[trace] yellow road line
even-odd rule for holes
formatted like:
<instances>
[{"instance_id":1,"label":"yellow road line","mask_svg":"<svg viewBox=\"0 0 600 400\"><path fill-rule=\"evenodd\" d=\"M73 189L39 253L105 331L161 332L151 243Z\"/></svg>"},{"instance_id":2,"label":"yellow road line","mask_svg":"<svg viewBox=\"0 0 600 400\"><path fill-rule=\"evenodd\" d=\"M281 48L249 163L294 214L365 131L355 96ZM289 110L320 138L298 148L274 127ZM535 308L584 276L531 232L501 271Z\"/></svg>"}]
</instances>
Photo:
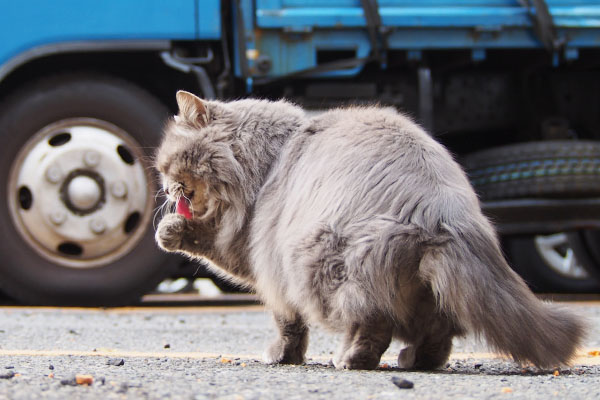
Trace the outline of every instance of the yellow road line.
<instances>
[{"instance_id":1,"label":"yellow road line","mask_svg":"<svg viewBox=\"0 0 600 400\"><path fill-rule=\"evenodd\" d=\"M94 351L70 350L45 350L9 349L0 349L0 356L52 357L57 356L109 357L160 358L215 359L219 359L223 358L228 359L261 360L263 356L255 354L236 354L197 352L143 351L135 351L115 349L98 349ZM500 355L492 353L476 352L472 353L453 353L450 358L452 360L482 360L503 359ZM600 365L600 356L589 356L587 351L578 353L572 364L574 366L595 366ZM332 357L330 356L309 356L309 359L326 362ZM387 356L382 358L382 362L395 362L396 358Z\"/></svg>"},{"instance_id":2,"label":"yellow road line","mask_svg":"<svg viewBox=\"0 0 600 400\"><path fill-rule=\"evenodd\" d=\"M183 314L188 313L192 314L215 313L257 312L266 312L265 307L260 305L250 305L246 306L195 306L173 307L159 307L155 306L149 307L128 307L106 308L67 307L31 306L2 306L1 310L9 311L13 310L18 311L25 310L29 310L37 312L59 312L64 314L68 314L72 312L95 313L122 314L147 313L166 314Z\"/></svg>"},{"instance_id":3,"label":"yellow road line","mask_svg":"<svg viewBox=\"0 0 600 400\"><path fill-rule=\"evenodd\" d=\"M257 357L254 355L236 355L215 353L199 352L191 352L147 351L137 351L114 349L97 349L96 351L74 350L39 350L17 349L13 350L5 349L0 349L0 356L30 356L34 357L41 356L87 356L122 357L165 358L181 358L204 359L223 357L232 358L247 358L249 359Z\"/></svg>"}]
</instances>

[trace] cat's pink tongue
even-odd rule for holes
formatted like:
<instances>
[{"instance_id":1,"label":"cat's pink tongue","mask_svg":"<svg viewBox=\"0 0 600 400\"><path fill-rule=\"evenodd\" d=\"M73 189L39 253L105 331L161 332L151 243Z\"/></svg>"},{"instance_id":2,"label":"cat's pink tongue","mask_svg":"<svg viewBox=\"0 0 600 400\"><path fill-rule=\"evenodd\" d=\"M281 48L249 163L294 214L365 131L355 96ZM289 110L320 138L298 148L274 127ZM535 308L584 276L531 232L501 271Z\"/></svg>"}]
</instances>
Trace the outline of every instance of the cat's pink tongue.
<instances>
[{"instance_id":1,"label":"cat's pink tongue","mask_svg":"<svg viewBox=\"0 0 600 400\"><path fill-rule=\"evenodd\" d=\"M186 219L190 219L192 218L192 214L189 205L188 201L184 198L179 198L177 202L176 209L177 214L183 215Z\"/></svg>"}]
</instances>

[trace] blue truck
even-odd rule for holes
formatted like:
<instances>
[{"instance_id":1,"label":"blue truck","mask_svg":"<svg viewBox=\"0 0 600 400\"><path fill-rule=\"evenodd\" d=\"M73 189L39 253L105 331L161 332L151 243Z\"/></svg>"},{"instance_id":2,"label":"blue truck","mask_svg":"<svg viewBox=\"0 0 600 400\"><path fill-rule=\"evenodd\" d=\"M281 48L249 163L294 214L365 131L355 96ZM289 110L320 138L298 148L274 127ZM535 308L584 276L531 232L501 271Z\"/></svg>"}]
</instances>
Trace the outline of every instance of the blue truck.
<instances>
[{"instance_id":1,"label":"blue truck","mask_svg":"<svg viewBox=\"0 0 600 400\"><path fill-rule=\"evenodd\" d=\"M244 97L287 98L315 111L346 104L377 103L407 112L447 146L464 166L481 197L484 208L497 225L514 268L537 290L598 292L600 285L600 4L594 0L262 0L103 0L0 1L0 214L2 218L0 242L0 290L21 302L41 304L111 305L134 302L168 276L184 274L186 261L160 252L154 244L152 227L161 199L151 161L165 118L176 111L174 92L181 88L211 99L227 99Z\"/></svg>"}]
</instances>

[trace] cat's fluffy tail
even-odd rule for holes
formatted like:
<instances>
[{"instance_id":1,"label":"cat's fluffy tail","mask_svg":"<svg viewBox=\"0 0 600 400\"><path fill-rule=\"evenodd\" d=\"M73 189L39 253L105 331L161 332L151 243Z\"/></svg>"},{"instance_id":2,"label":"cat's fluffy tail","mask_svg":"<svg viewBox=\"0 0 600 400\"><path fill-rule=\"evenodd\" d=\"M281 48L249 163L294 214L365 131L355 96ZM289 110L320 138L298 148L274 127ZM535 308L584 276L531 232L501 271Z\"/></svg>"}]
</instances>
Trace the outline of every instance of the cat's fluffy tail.
<instances>
[{"instance_id":1,"label":"cat's fluffy tail","mask_svg":"<svg viewBox=\"0 0 600 400\"><path fill-rule=\"evenodd\" d=\"M482 335L493 348L521 363L530 362L541 368L549 368L570 362L582 340L585 330L583 322L577 316L552 304L546 304L537 299L519 276L510 269L502 254L493 230L486 220L476 228L462 229L448 228L449 239L446 243L431 247L425 251L420 263L419 270L422 278L429 282L442 310L455 317L459 324L471 332Z\"/></svg>"}]
</instances>

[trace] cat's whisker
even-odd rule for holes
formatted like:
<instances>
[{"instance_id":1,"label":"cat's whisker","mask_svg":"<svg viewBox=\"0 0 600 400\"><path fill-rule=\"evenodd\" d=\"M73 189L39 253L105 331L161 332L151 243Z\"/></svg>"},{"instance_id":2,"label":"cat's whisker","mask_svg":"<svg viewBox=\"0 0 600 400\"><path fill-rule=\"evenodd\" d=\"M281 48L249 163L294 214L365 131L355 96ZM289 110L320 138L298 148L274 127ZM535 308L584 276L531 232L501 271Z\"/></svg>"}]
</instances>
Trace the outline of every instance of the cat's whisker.
<instances>
[{"instance_id":1,"label":"cat's whisker","mask_svg":"<svg viewBox=\"0 0 600 400\"><path fill-rule=\"evenodd\" d=\"M166 196L166 192L163 186L161 185L160 189L157 190L154 199L156 204L156 201L157 203L159 197L162 196ZM164 201L168 201L168 197L167 199Z\"/></svg>"},{"instance_id":2,"label":"cat's whisker","mask_svg":"<svg viewBox=\"0 0 600 400\"><path fill-rule=\"evenodd\" d=\"M156 229L156 220L160 212L161 218L165 215L162 212L168 200L165 200L165 202L159 206L155 208L154 212L153 221L153 227L155 231Z\"/></svg>"},{"instance_id":3,"label":"cat's whisker","mask_svg":"<svg viewBox=\"0 0 600 400\"><path fill-rule=\"evenodd\" d=\"M155 169L154 164L151 162L145 162L147 163L142 163L144 169L153 173L154 173Z\"/></svg>"},{"instance_id":4,"label":"cat's whisker","mask_svg":"<svg viewBox=\"0 0 600 400\"><path fill-rule=\"evenodd\" d=\"M167 197L164 202L160 205L155 208L153 220L153 226L156 231L156 222L158 217L162 218L167 214L174 212L174 208L173 210L169 210L169 206L170 208L172 205L172 203Z\"/></svg>"}]
</instances>

